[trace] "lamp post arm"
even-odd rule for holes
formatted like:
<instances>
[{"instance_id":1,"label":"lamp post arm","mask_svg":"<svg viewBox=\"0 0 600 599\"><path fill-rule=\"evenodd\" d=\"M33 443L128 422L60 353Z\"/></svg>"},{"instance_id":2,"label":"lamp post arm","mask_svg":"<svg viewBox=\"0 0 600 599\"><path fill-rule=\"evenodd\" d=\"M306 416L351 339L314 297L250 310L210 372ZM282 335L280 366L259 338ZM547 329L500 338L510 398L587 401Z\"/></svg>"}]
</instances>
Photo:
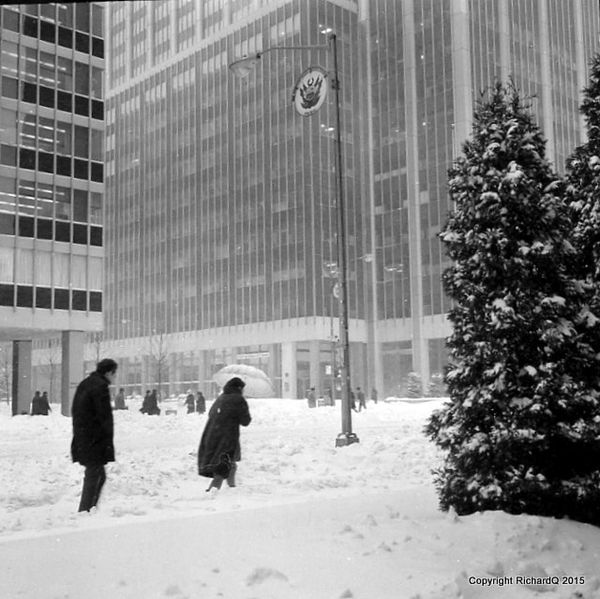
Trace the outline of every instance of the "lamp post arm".
<instances>
[{"instance_id":1,"label":"lamp post arm","mask_svg":"<svg viewBox=\"0 0 600 599\"><path fill-rule=\"evenodd\" d=\"M269 52L276 51L286 51L309 50L314 50L318 49L323 50L328 50L330 46L323 44L319 45L315 45L293 46L276 46L270 47L256 53L257 57L259 57Z\"/></svg>"}]
</instances>

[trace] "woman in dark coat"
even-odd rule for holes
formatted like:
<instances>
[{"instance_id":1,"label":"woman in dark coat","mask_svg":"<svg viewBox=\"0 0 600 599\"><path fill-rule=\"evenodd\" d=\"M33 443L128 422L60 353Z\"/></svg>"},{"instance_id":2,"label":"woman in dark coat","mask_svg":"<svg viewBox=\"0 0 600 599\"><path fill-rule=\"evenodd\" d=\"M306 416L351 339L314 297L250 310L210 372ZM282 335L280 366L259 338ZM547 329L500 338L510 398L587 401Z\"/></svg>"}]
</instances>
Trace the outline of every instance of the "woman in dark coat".
<instances>
[{"instance_id":1,"label":"woman in dark coat","mask_svg":"<svg viewBox=\"0 0 600 599\"><path fill-rule=\"evenodd\" d=\"M83 380L77 387L71 407L73 434L71 449L72 459L86 467L79 511L88 511L97 504L101 491L106 479L104 465L115 460L115 452L113 442L113 417L110 399L109 385L115 382L117 363L110 359L103 359L98 363L96 371Z\"/></svg>"},{"instance_id":2,"label":"woman in dark coat","mask_svg":"<svg viewBox=\"0 0 600 599\"><path fill-rule=\"evenodd\" d=\"M213 488L220 489L222 482L226 479L230 487L235 486L235 480L236 462L241 459L240 436L239 426L248 426L251 420L248 405L242 394L245 384L239 377L234 377L226 383L221 394L213 404L209 412L208 419L200 443L198 453L198 472L200 476L212 477L212 481L207 491Z\"/></svg>"},{"instance_id":3,"label":"woman in dark coat","mask_svg":"<svg viewBox=\"0 0 600 599\"><path fill-rule=\"evenodd\" d=\"M49 402L48 394L45 390L42 394L40 406L41 408L41 414L44 415L48 415L51 410L52 412Z\"/></svg>"}]
</instances>

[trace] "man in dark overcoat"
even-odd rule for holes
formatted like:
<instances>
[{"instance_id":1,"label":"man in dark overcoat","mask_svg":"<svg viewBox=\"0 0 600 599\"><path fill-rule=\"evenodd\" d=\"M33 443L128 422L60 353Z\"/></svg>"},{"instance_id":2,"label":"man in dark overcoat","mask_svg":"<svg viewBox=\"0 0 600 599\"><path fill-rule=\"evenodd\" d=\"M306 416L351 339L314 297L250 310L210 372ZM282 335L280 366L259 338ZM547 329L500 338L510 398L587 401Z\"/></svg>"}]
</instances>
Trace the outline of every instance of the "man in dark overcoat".
<instances>
[{"instance_id":1,"label":"man in dark overcoat","mask_svg":"<svg viewBox=\"0 0 600 599\"><path fill-rule=\"evenodd\" d=\"M212 477L212 481L207 490L213 488L220 489L222 482L226 479L229 486L235 486L235 474L237 467L236 462L241 459L240 435L240 426L248 426L251 421L248 405L242 394L245 384L239 377L234 377L225 384L222 394L217 398L211 407L198 449L198 472L200 476Z\"/></svg>"},{"instance_id":2,"label":"man in dark overcoat","mask_svg":"<svg viewBox=\"0 0 600 599\"><path fill-rule=\"evenodd\" d=\"M196 403L196 411L201 414L205 413L206 409L206 401L204 396L202 392L198 390L197 394Z\"/></svg>"},{"instance_id":3,"label":"man in dark overcoat","mask_svg":"<svg viewBox=\"0 0 600 599\"><path fill-rule=\"evenodd\" d=\"M85 465L85 472L82 493L78 511L90 511L98 502L102 488L106 480L105 464L116 460L113 442L113 417L110 398L109 387L116 380L117 363L111 359L103 359L97 365L96 370L83 380L77 387L71 408L73 432L71 451L73 461Z\"/></svg>"}]
</instances>

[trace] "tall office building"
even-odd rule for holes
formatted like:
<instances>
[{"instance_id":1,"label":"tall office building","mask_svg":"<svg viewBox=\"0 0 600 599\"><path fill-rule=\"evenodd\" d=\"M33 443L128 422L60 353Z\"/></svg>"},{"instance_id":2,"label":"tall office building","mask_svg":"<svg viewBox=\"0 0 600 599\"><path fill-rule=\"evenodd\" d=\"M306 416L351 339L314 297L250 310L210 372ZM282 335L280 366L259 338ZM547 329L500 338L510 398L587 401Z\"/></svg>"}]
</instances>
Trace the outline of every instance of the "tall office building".
<instances>
[{"instance_id":1,"label":"tall office building","mask_svg":"<svg viewBox=\"0 0 600 599\"><path fill-rule=\"evenodd\" d=\"M447 214L446 170L470 131L473 105L487 84L511 76L524 94L534 95L533 107L549 141L549 154L559 169L570 149L583 140L578 106L590 55L597 49L599 8L594 0L359 0L181 0L108 4L109 49L106 166L107 174L105 324L108 351L121 359L122 383L133 392L160 380L170 382L162 391L179 392L195 384L209 391L213 372L226 363L244 362L266 369L282 396L302 396L308 387L331 388L336 365L338 300L334 297L336 262L334 108L330 100L311 118L297 115L289 100L297 77L310 65L334 68L327 48L265 54L250 77L237 80L226 66L233 60L274 46L327 45L327 32L335 31L339 41L341 93L341 130L347 242L352 385L394 393L413 369L426 380L444 367L447 305L439 276L447 263L436 235Z\"/></svg>"},{"instance_id":2,"label":"tall office building","mask_svg":"<svg viewBox=\"0 0 600 599\"><path fill-rule=\"evenodd\" d=\"M84 332L102 329L103 247L102 211L103 207L104 135L103 81L104 77L103 7L99 3L55 4L4 5L1 11L0 104L2 133L0 151L0 340L13 342L13 415L28 411L32 393L32 346L43 347L47 338L61 336L63 412L67 414L73 385L83 374Z\"/></svg>"}]
</instances>

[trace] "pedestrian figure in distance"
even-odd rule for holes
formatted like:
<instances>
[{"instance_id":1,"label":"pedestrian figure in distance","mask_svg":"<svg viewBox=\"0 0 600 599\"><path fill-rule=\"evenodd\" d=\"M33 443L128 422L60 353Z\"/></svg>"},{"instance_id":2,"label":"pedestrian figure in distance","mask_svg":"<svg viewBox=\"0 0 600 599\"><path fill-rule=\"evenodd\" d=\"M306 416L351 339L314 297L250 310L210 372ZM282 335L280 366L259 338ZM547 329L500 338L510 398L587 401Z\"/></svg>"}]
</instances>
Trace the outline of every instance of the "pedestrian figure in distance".
<instances>
[{"instance_id":1,"label":"pedestrian figure in distance","mask_svg":"<svg viewBox=\"0 0 600 599\"><path fill-rule=\"evenodd\" d=\"M324 398L325 400L325 405L329 406L333 406L334 404L332 393L330 388L327 388L325 392Z\"/></svg>"},{"instance_id":2,"label":"pedestrian figure in distance","mask_svg":"<svg viewBox=\"0 0 600 599\"><path fill-rule=\"evenodd\" d=\"M349 390L350 402L350 406L353 411L357 412L356 405L356 397L354 392L350 389Z\"/></svg>"},{"instance_id":3,"label":"pedestrian figure in distance","mask_svg":"<svg viewBox=\"0 0 600 599\"><path fill-rule=\"evenodd\" d=\"M308 407L311 408L315 408L316 406L316 396L315 387L311 387L307 394L307 399Z\"/></svg>"},{"instance_id":4,"label":"pedestrian figure in distance","mask_svg":"<svg viewBox=\"0 0 600 599\"><path fill-rule=\"evenodd\" d=\"M118 393L117 393L115 397L114 408L116 410L126 410L128 409L125 403L125 395L124 388L120 388Z\"/></svg>"},{"instance_id":5,"label":"pedestrian figure in distance","mask_svg":"<svg viewBox=\"0 0 600 599\"><path fill-rule=\"evenodd\" d=\"M357 387L356 390L356 395L359 402L358 412L359 410L359 413L362 409L366 409L366 400L365 395L361 388L362 387Z\"/></svg>"},{"instance_id":6,"label":"pedestrian figure in distance","mask_svg":"<svg viewBox=\"0 0 600 599\"><path fill-rule=\"evenodd\" d=\"M235 475L237 468L237 462L241 460L240 431L239 426L248 426L251 421L248 405L243 395L244 382L239 377L234 377L225 384L223 391L211 406L206 424L201 439L198 451L198 472L200 476L212 477L212 481L206 491L221 488L222 483L225 479L230 487L235 487Z\"/></svg>"},{"instance_id":7,"label":"pedestrian figure in distance","mask_svg":"<svg viewBox=\"0 0 600 599\"><path fill-rule=\"evenodd\" d=\"M197 394L196 403L196 409L197 413L202 414L206 412L206 401L204 396L202 392L198 390Z\"/></svg>"},{"instance_id":8,"label":"pedestrian figure in distance","mask_svg":"<svg viewBox=\"0 0 600 599\"><path fill-rule=\"evenodd\" d=\"M378 398L378 393L376 389L374 388L372 388L370 396L372 401L376 404L377 404Z\"/></svg>"},{"instance_id":9,"label":"pedestrian figure in distance","mask_svg":"<svg viewBox=\"0 0 600 599\"><path fill-rule=\"evenodd\" d=\"M151 392L149 391L146 392L140 412L150 415L160 415L160 409L158 406L156 389Z\"/></svg>"},{"instance_id":10,"label":"pedestrian figure in distance","mask_svg":"<svg viewBox=\"0 0 600 599\"><path fill-rule=\"evenodd\" d=\"M51 407L49 403L49 400L47 391L44 391L42 394L40 408L41 406L41 414L44 415L48 415L50 411L52 411Z\"/></svg>"},{"instance_id":11,"label":"pedestrian figure in distance","mask_svg":"<svg viewBox=\"0 0 600 599\"><path fill-rule=\"evenodd\" d=\"M115 460L115 453L113 441L114 430L109 387L116 380L117 363L111 359L104 359L97 363L96 370L83 380L76 389L71 409L73 432L71 451L73 461L85 466L85 472L81 497L78 511L89 511L97 505L106 477L104 465Z\"/></svg>"},{"instance_id":12,"label":"pedestrian figure in distance","mask_svg":"<svg viewBox=\"0 0 600 599\"><path fill-rule=\"evenodd\" d=\"M33 415L42 415L42 400L41 395L39 390L36 390L32 399L31 403L30 414Z\"/></svg>"},{"instance_id":13,"label":"pedestrian figure in distance","mask_svg":"<svg viewBox=\"0 0 600 599\"><path fill-rule=\"evenodd\" d=\"M148 411L150 403L150 390L147 390L142 403L140 410L141 413L148 413Z\"/></svg>"},{"instance_id":14,"label":"pedestrian figure in distance","mask_svg":"<svg viewBox=\"0 0 600 599\"><path fill-rule=\"evenodd\" d=\"M187 405L187 414L194 413L195 411L195 398L190 388L188 391L188 393L185 402L186 407Z\"/></svg>"}]
</instances>

